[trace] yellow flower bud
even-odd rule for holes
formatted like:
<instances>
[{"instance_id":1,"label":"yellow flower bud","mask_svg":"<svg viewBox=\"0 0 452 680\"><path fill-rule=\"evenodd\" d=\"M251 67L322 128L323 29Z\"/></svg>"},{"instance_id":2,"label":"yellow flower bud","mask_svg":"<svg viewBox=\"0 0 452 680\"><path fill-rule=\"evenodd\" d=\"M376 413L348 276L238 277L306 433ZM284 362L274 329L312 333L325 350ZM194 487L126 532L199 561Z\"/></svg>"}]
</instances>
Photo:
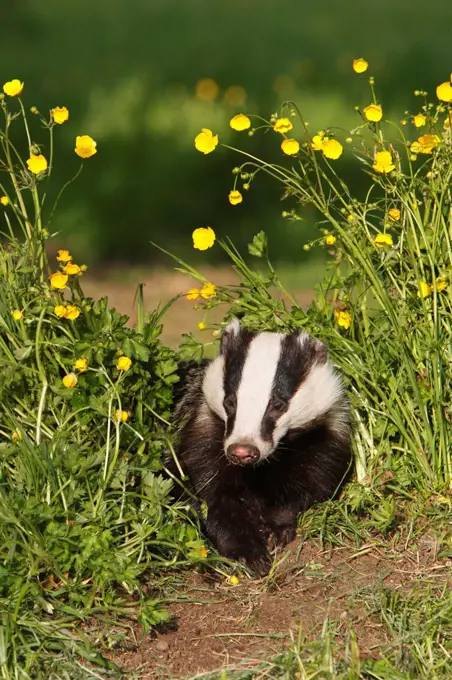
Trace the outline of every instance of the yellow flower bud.
<instances>
[{"instance_id":1,"label":"yellow flower bud","mask_svg":"<svg viewBox=\"0 0 452 680\"><path fill-rule=\"evenodd\" d=\"M114 414L114 420L117 421L122 422L124 423L128 421L129 415L128 411L119 409L117 409Z\"/></svg>"},{"instance_id":2,"label":"yellow flower bud","mask_svg":"<svg viewBox=\"0 0 452 680\"><path fill-rule=\"evenodd\" d=\"M12 313L13 318L17 321L21 321L22 320L24 316L22 311L20 310L14 310Z\"/></svg>"}]
</instances>

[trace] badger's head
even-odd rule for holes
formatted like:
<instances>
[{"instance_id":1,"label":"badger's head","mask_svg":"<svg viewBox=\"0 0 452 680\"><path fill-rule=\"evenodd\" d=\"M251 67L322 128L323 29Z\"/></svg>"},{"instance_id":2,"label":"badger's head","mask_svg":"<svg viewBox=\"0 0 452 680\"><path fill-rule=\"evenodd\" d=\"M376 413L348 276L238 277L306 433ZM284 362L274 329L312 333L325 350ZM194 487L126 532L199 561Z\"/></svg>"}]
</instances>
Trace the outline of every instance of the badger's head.
<instances>
[{"instance_id":1,"label":"badger's head","mask_svg":"<svg viewBox=\"0 0 452 680\"><path fill-rule=\"evenodd\" d=\"M234 463L244 465L254 464L269 457L284 437L290 432L306 430L327 419L340 428L346 427L346 402L341 381L328 361L326 348L324 344L303 332L296 332L288 335L267 332L253 333L241 327L237 320L227 326L222 337L219 356L207 366L203 383L203 392L209 408L225 422L224 449L229 460Z\"/></svg>"}]
</instances>

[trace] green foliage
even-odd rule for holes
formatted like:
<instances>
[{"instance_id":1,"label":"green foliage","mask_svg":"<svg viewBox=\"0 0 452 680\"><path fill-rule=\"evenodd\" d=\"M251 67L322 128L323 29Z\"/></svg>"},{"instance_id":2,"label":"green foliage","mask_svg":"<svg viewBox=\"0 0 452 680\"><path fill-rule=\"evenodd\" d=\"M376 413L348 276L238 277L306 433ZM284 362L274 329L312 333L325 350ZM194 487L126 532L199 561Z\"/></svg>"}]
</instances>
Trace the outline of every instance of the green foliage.
<instances>
[{"instance_id":1,"label":"green foliage","mask_svg":"<svg viewBox=\"0 0 452 680\"><path fill-rule=\"evenodd\" d=\"M308 250L330 248L328 272L307 312L284 288L268 258L265 233L257 234L248 248L251 255L259 258L258 268L252 269L231 242L220 242L241 279L241 286L219 289L217 297L205 303L206 309L229 302L230 312L252 329L279 331L306 330L326 341L333 359L346 379L354 414L354 436L357 480L372 489L389 475L392 487L407 495L414 488L423 493L452 488L451 420L452 380L451 332L452 328L452 260L451 256L452 200L450 185L452 174L451 104L425 102L419 107L424 117L425 131L411 127L411 142L404 128L383 119L382 123L368 122L363 112L361 124L344 140L344 133L335 126L313 137L294 103L285 104L279 115L287 117L288 137L301 139L300 150L291 161L274 164L238 149L245 159L238 171L248 184L258 182L263 173L269 175L296 206L286 215L295 221L309 209L317 211L320 236L307 246ZM364 199L359 198L341 174L340 155L360 164L369 184ZM391 526L395 509L388 500L375 513L375 521L384 529ZM275 114L268 121L259 117L259 129L274 135ZM370 99L377 101L373 78L369 77ZM184 268L193 275L193 268Z\"/></svg>"},{"instance_id":2,"label":"green foliage","mask_svg":"<svg viewBox=\"0 0 452 680\"><path fill-rule=\"evenodd\" d=\"M56 665L47 652L63 651L65 660L57 672L73 667L70 652L104 666L109 664L93 651L81 633L75 633L74 626L96 612L137 617L144 630L169 618L156 592L162 568L203 562L197 527L190 518L187 506L170 502L171 480L162 476L163 452L172 445L169 423L173 384L177 381L175 353L160 343L161 314L156 312L145 318L139 293L139 327L131 328L126 317L109 307L107 298L96 301L85 296L80 282L84 268L74 264L68 252L60 252L60 265L52 274L44 249L47 232L41 227L43 172L36 177L19 160L13 162L15 151L7 133L12 118L3 100L7 132L0 132L0 159L9 176L12 188L6 208L9 229L0 246L0 502L0 678L47 678ZM26 131L27 119L21 108Z\"/></svg>"}]
</instances>

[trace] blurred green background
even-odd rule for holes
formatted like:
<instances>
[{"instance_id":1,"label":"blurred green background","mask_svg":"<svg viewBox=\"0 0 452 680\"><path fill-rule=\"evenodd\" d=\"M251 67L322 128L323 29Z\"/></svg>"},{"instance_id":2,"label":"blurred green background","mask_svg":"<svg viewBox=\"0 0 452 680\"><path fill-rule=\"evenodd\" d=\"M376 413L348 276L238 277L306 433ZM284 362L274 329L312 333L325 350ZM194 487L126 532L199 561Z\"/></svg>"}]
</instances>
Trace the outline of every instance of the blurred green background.
<instances>
[{"instance_id":1,"label":"blurred green background","mask_svg":"<svg viewBox=\"0 0 452 680\"><path fill-rule=\"evenodd\" d=\"M378 0L358 0L310 2L299 0L42 0L16 0L5 3L1 19L0 66L3 82L17 77L25 81L24 102L45 112L54 106L68 106L71 121L56 129L56 168L51 187L53 193L78 170L79 160L73 152L75 135L88 134L98 141L98 154L85 162L81 177L65 192L49 230L60 233L54 243L75 249L78 261L135 264L162 261L162 256L150 244L151 240L193 262L196 256L191 247L191 231L200 226L212 225L219 237L230 236L241 249L260 228L268 231L272 260L298 263L307 256L301 248L312 234L311 220L289 223L280 214L294 206L280 202L281 189L262 177L254 183L242 206L230 207L227 197L233 181L231 170L239 161L239 156L222 148L205 157L194 150L193 139L203 126L211 128L223 142L236 144L256 155L278 160L281 154L275 137L264 133L251 137L228 130L229 117L240 111L269 116L287 98L297 101L313 131L331 124L349 128L360 123L353 106L370 103L367 76L371 72L376 78L378 95L387 115L403 116L406 108L415 114L420 103L413 95L414 88L433 90L452 71L452 3L448 0ZM369 73L360 77L351 70L352 59L362 56L370 63ZM341 168L358 187L363 178L357 165ZM47 140L36 119L32 120L36 142ZM220 249L211 249L202 259L222 257ZM346 155L337 162L337 167L347 165Z\"/></svg>"}]
</instances>

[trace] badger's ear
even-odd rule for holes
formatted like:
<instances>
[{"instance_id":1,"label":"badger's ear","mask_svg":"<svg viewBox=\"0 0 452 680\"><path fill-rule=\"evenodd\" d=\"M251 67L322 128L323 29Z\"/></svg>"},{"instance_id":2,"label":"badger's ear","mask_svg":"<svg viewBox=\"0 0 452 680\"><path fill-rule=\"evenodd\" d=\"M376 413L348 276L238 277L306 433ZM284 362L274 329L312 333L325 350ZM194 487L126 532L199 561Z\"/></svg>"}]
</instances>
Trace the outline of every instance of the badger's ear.
<instances>
[{"instance_id":1,"label":"badger's ear","mask_svg":"<svg viewBox=\"0 0 452 680\"><path fill-rule=\"evenodd\" d=\"M314 363L322 364L326 362L328 358L328 353L327 346L321 341L311 336L307 333L303 331L299 331L298 336L299 342L302 349L305 348L309 352L313 359Z\"/></svg>"},{"instance_id":2,"label":"badger's ear","mask_svg":"<svg viewBox=\"0 0 452 680\"><path fill-rule=\"evenodd\" d=\"M235 319L227 325L224 330L221 338L220 349L220 354L224 354L233 348L234 344L235 345L241 330L240 322L236 319Z\"/></svg>"}]
</instances>

